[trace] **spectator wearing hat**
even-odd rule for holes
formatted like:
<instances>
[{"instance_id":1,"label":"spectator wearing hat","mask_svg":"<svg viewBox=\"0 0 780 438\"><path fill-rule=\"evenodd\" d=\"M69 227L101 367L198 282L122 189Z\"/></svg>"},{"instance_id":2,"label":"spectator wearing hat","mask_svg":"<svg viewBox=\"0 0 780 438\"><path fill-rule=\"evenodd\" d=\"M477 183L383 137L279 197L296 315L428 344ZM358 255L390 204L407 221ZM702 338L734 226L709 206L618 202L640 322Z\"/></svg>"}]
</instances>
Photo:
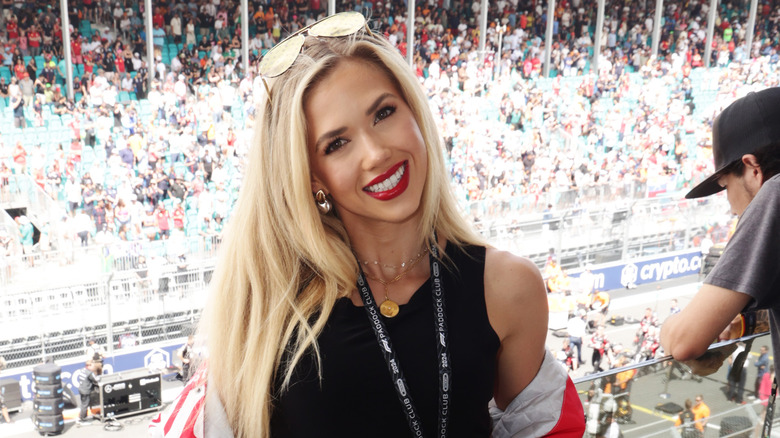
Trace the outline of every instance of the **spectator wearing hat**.
<instances>
[{"instance_id":1,"label":"spectator wearing hat","mask_svg":"<svg viewBox=\"0 0 780 438\"><path fill-rule=\"evenodd\" d=\"M750 93L737 100L721 112L713 121L712 142L713 157L716 171L687 194L686 198L706 197L725 189L733 213L740 217L736 229L716 265L707 276L700 290L681 312L668 318L662 326L661 340L665 350L679 360L693 360L705 353L713 339L732 339L766 329L770 312L773 320L778 322L780 303L777 291L780 287L780 259L775 254L780 242L780 123L780 88L776 87ZM771 329L773 339L777 339L780 331L773 323ZM775 368L780 364L780 352L774 351ZM720 360L725 359L732 351L723 351ZM700 366L694 360L692 367Z\"/></svg>"}]
</instances>

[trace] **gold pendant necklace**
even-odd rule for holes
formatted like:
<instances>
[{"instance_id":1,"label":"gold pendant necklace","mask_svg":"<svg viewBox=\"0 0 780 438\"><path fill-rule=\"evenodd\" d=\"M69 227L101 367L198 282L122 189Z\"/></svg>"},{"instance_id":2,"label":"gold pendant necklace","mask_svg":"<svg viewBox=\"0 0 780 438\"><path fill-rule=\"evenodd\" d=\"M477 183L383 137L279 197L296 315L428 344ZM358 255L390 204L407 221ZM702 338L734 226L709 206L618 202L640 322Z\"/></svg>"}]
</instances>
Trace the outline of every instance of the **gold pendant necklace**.
<instances>
[{"instance_id":1,"label":"gold pendant necklace","mask_svg":"<svg viewBox=\"0 0 780 438\"><path fill-rule=\"evenodd\" d=\"M388 286L402 279L418 262L428 250L426 246L422 252L414 259L408 263L407 269L397 275L391 280L387 281L364 274L369 279L374 280L380 283L384 286L384 300L379 307L380 313L387 318L392 318L399 314L400 309L398 304L394 301L388 298Z\"/></svg>"}]
</instances>

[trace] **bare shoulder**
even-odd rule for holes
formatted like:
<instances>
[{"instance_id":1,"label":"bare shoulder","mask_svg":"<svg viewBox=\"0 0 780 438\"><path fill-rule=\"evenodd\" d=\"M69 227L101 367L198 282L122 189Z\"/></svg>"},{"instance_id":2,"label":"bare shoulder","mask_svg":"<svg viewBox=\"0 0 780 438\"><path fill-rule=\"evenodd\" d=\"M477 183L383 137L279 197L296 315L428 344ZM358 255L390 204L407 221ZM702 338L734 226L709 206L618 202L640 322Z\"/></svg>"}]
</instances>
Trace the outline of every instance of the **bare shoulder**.
<instances>
[{"instance_id":1,"label":"bare shoulder","mask_svg":"<svg viewBox=\"0 0 780 438\"><path fill-rule=\"evenodd\" d=\"M546 293L541 273L537 267L528 259L506 251L502 251L494 248L488 248L486 252L485 269L485 296L491 323L500 337L510 334L518 319L529 318L535 323L543 323L546 331L547 305Z\"/></svg>"},{"instance_id":2,"label":"bare shoulder","mask_svg":"<svg viewBox=\"0 0 780 438\"><path fill-rule=\"evenodd\" d=\"M543 361L548 321L548 308L545 288L540 271L530 260L504 251L488 248L485 263L485 297L490 323L501 341L501 346L497 359L497 370L494 393L494 397L499 408L504 409L535 377Z\"/></svg>"}]
</instances>

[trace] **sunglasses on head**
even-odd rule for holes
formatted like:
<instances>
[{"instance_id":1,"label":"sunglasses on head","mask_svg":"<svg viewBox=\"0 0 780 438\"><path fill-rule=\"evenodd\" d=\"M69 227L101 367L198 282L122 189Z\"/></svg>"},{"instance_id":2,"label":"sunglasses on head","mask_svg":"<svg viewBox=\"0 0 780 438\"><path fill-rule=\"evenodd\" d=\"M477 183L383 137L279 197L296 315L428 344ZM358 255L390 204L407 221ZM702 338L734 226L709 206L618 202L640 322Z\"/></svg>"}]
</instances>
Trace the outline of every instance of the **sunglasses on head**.
<instances>
[{"instance_id":1,"label":"sunglasses on head","mask_svg":"<svg viewBox=\"0 0 780 438\"><path fill-rule=\"evenodd\" d=\"M271 95L270 88L265 79L277 77L286 72L293 64L301 52L305 41L305 34L316 37L342 37L352 35L365 27L368 34L372 34L364 16L358 12L341 12L327 17L299 30L276 45L265 54L258 67L258 71L271 101Z\"/></svg>"}]
</instances>

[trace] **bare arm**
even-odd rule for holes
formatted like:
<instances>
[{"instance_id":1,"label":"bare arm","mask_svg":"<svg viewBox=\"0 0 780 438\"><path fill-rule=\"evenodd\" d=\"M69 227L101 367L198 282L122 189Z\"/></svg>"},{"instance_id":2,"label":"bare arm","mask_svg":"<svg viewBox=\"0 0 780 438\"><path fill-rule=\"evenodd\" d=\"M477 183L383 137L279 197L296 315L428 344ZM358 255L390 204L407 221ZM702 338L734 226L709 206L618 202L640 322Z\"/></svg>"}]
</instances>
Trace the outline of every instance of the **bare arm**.
<instances>
[{"instance_id":1,"label":"bare arm","mask_svg":"<svg viewBox=\"0 0 780 438\"><path fill-rule=\"evenodd\" d=\"M489 320L501 341L497 359L497 372L494 390L494 396L497 406L503 410L535 377L544 359L548 317L547 299L543 282L539 269L527 259L494 249L488 248L486 255L485 272L485 294Z\"/></svg>"},{"instance_id":2,"label":"bare arm","mask_svg":"<svg viewBox=\"0 0 780 438\"><path fill-rule=\"evenodd\" d=\"M661 343L666 353L671 354L676 360L687 360L694 359L704 354L711 343L719 339L727 339L734 337L724 332L752 298L748 295L708 284L704 284L691 301L681 312L668 318L661 327Z\"/></svg>"}]
</instances>

